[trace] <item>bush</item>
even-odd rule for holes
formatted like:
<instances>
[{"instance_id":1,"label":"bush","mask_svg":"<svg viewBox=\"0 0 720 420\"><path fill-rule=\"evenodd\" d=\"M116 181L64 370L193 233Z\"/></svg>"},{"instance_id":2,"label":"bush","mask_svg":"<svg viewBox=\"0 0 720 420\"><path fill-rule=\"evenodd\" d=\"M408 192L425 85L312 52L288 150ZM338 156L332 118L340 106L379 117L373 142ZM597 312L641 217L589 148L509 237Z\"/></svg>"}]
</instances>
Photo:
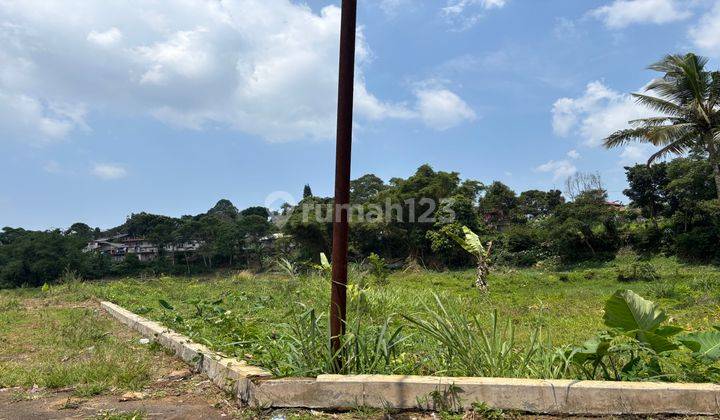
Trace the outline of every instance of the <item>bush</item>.
<instances>
[{"instance_id":1,"label":"bush","mask_svg":"<svg viewBox=\"0 0 720 420\"><path fill-rule=\"evenodd\" d=\"M635 262L630 264L622 266L618 268L617 280L621 282L626 282L643 281L650 282L659 280L660 276L655 268L652 264L645 262Z\"/></svg>"},{"instance_id":2,"label":"bush","mask_svg":"<svg viewBox=\"0 0 720 420\"><path fill-rule=\"evenodd\" d=\"M532 266L545 257L546 253L542 247L542 240L539 230L529 225L519 225L510 227L504 231L500 243L496 243L494 261L496 264L523 267Z\"/></svg>"},{"instance_id":3,"label":"bush","mask_svg":"<svg viewBox=\"0 0 720 420\"><path fill-rule=\"evenodd\" d=\"M678 257L686 260L700 262L709 262L718 258L719 253L717 245L720 239L720 235L715 227L697 227L688 232L677 235L675 239L675 251Z\"/></svg>"},{"instance_id":4,"label":"bush","mask_svg":"<svg viewBox=\"0 0 720 420\"><path fill-rule=\"evenodd\" d=\"M376 254L375 253L371 253L367 260L369 267L370 274L373 276L376 284L384 285L388 283L389 270L386 267L386 263L384 259Z\"/></svg>"},{"instance_id":5,"label":"bush","mask_svg":"<svg viewBox=\"0 0 720 420\"><path fill-rule=\"evenodd\" d=\"M656 224L647 222L642 224L630 223L627 229L627 242L636 252L643 254L651 254L658 253L661 248L663 240L663 230Z\"/></svg>"}]
</instances>

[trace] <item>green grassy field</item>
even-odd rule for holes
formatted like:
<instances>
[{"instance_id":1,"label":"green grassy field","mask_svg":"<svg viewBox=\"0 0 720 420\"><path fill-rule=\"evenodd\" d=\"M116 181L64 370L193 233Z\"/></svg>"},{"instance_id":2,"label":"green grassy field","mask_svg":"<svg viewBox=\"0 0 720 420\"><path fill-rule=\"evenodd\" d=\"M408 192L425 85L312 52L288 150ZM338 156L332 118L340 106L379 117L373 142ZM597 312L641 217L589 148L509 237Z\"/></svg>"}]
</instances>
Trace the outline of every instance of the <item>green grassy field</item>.
<instances>
[{"instance_id":1,"label":"green grassy field","mask_svg":"<svg viewBox=\"0 0 720 420\"><path fill-rule=\"evenodd\" d=\"M432 272L422 270L392 273L386 285L376 285L371 276L359 269L352 270L349 293L349 330L355 333L358 320L360 325L357 335L365 337L358 345L366 345L380 335L387 339L398 326L404 340L396 346L392 362L378 364L371 360L361 360L351 371L376 371L380 373L463 374L462 370L447 368L446 357L436 343L419 333L402 315L423 318L435 305L435 296L439 297L449 311L466 316L477 315L484 326L489 327L491 314L496 309L501 320L512 320L518 346L527 344L538 327L542 327L544 340L552 340L552 346L579 345L603 328L603 304L617 289L629 289L660 304L670 317L669 323L691 330L706 330L720 323L720 272L716 267L683 265L672 259L657 258L650 261L662 278L651 282L621 282L617 280L618 267L628 263L621 258L607 263L575 267L567 271L496 268L490 277L490 293L482 294L473 287L473 270ZM113 301L139 314L162 322L221 352L273 369L280 374L315 374L324 370L318 348L324 346L330 282L326 276L319 274L291 277L278 274L252 274L243 272L204 278L187 278L169 277L74 283L52 287L48 290L24 289L1 291L0 297L6 306L14 299L34 297L56 302L81 301L95 298ZM382 334L382 324L389 324L388 331ZM164 300L171 309L163 307L159 301ZM314 309L312 320L309 309Z\"/></svg>"},{"instance_id":2,"label":"green grassy field","mask_svg":"<svg viewBox=\"0 0 720 420\"><path fill-rule=\"evenodd\" d=\"M47 307L38 300L20 300L6 295L0 302L0 346L2 350L0 358L0 387L47 388L58 388L73 387L74 394L82 397L102 393L109 389L128 390L137 390L148 384L156 373L153 363L153 355L130 334L112 334L113 321L101 314L98 308L81 305L70 305Z\"/></svg>"}]
</instances>

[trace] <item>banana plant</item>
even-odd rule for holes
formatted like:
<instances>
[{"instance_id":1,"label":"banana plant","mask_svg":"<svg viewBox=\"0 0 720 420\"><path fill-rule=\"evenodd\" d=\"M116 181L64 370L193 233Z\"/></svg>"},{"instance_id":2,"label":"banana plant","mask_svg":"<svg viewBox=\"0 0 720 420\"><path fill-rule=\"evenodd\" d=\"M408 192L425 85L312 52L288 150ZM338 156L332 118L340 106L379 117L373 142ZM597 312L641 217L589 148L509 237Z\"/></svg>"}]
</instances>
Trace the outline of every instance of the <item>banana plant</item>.
<instances>
[{"instance_id":1,"label":"banana plant","mask_svg":"<svg viewBox=\"0 0 720 420\"><path fill-rule=\"evenodd\" d=\"M448 235L464 249L474 257L476 261L477 267L475 286L482 291L487 291L488 287L487 278L490 271L490 254L492 247L492 241L488 242L486 246L483 245L478 235L473 232L466 226L462 226L463 236L458 235L448 230Z\"/></svg>"},{"instance_id":2,"label":"banana plant","mask_svg":"<svg viewBox=\"0 0 720 420\"><path fill-rule=\"evenodd\" d=\"M319 254L320 264L316 264L311 262L307 265L311 268L321 273L319 274L325 275L329 275L332 270L332 266L327 257L325 253L322 252Z\"/></svg>"}]
</instances>

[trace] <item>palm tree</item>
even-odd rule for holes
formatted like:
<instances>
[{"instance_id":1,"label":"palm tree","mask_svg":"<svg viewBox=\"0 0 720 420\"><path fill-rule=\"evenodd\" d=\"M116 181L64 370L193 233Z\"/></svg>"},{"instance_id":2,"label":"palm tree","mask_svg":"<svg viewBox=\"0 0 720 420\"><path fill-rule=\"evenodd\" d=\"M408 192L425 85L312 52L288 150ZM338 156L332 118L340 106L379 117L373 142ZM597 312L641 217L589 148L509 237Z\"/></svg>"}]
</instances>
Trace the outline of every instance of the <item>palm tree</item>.
<instances>
[{"instance_id":1,"label":"palm tree","mask_svg":"<svg viewBox=\"0 0 720 420\"><path fill-rule=\"evenodd\" d=\"M620 146L632 142L646 142L661 148L648 159L648 165L658 159L671 154L681 154L691 150L700 150L707 153L709 161L713 169L718 199L720 196L720 72L704 70L708 59L691 53L684 55L669 55L648 68L665 74L664 76L653 81L646 87L646 91L656 95L632 94L639 103L664 115L630 121L632 128L617 131L604 140L604 145L608 148Z\"/></svg>"}]
</instances>

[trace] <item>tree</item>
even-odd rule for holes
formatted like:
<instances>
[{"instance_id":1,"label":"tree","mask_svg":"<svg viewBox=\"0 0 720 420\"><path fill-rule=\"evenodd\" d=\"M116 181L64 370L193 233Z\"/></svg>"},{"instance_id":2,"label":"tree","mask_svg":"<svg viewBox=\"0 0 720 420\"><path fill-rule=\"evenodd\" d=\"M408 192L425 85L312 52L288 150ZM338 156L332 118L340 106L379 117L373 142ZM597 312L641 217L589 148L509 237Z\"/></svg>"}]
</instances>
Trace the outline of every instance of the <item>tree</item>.
<instances>
[{"instance_id":1,"label":"tree","mask_svg":"<svg viewBox=\"0 0 720 420\"><path fill-rule=\"evenodd\" d=\"M485 190L485 194L480 201L480 208L484 214L485 221L491 224L501 224L509 220L511 214L517 205L518 200L515 192L506 185L499 181L495 181Z\"/></svg>"},{"instance_id":2,"label":"tree","mask_svg":"<svg viewBox=\"0 0 720 420\"><path fill-rule=\"evenodd\" d=\"M267 208L259 206L253 206L255 207L250 207L243 210L240 213L241 216L251 216L253 215L262 217L266 219L270 217L270 212Z\"/></svg>"},{"instance_id":3,"label":"tree","mask_svg":"<svg viewBox=\"0 0 720 420\"><path fill-rule=\"evenodd\" d=\"M662 214L667 206L667 198L664 190L669 181L667 174L667 166L665 162L657 164L649 165L637 165L630 167L625 167L629 188L624 190L623 194L630 198L632 206L639 208L642 212L643 216L654 219L657 215Z\"/></svg>"},{"instance_id":4,"label":"tree","mask_svg":"<svg viewBox=\"0 0 720 420\"><path fill-rule=\"evenodd\" d=\"M649 164L660 158L673 154L682 154L694 149L705 151L714 173L716 197L720 199L720 152L719 148L720 134L720 72L705 70L708 59L691 53L684 55L669 55L648 68L665 74L663 77L655 80L647 86L646 91L656 95L634 93L637 102L664 115L630 121L632 128L618 131L605 138L604 145L608 148L621 146L631 142L649 143L661 148L648 159Z\"/></svg>"},{"instance_id":5,"label":"tree","mask_svg":"<svg viewBox=\"0 0 720 420\"><path fill-rule=\"evenodd\" d=\"M226 199L222 199L217 202L215 206L206 213L209 217L210 215L219 217L225 220L233 220L237 218L238 214L238 210L232 203L232 202Z\"/></svg>"},{"instance_id":6,"label":"tree","mask_svg":"<svg viewBox=\"0 0 720 420\"><path fill-rule=\"evenodd\" d=\"M305 184L303 191L303 198L305 198L312 197L313 195L311 188L309 184Z\"/></svg>"},{"instance_id":7,"label":"tree","mask_svg":"<svg viewBox=\"0 0 720 420\"><path fill-rule=\"evenodd\" d=\"M357 179L350 181L350 201L353 203L365 204L374 198L382 191L387 188L382 179L373 174L366 174Z\"/></svg>"},{"instance_id":8,"label":"tree","mask_svg":"<svg viewBox=\"0 0 720 420\"><path fill-rule=\"evenodd\" d=\"M604 191L603 181L598 173L592 173L578 172L566 179L565 184L565 192L570 199L574 200L587 191Z\"/></svg>"},{"instance_id":9,"label":"tree","mask_svg":"<svg viewBox=\"0 0 720 420\"><path fill-rule=\"evenodd\" d=\"M602 189L588 189L576 196L573 202L565 203L558 206L550 217L541 220L542 230L547 232L547 245L552 254L559 256L565 262L574 262L595 259L610 259L614 256L620 244L620 240L617 228L618 219L616 211L611 207L606 205L607 195L606 191Z\"/></svg>"},{"instance_id":10,"label":"tree","mask_svg":"<svg viewBox=\"0 0 720 420\"><path fill-rule=\"evenodd\" d=\"M549 215L555 207L565 202L559 190L553 190L546 192L538 190L529 190L521 193L517 201L517 208L516 212L524 219L530 220Z\"/></svg>"}]
</instances>

